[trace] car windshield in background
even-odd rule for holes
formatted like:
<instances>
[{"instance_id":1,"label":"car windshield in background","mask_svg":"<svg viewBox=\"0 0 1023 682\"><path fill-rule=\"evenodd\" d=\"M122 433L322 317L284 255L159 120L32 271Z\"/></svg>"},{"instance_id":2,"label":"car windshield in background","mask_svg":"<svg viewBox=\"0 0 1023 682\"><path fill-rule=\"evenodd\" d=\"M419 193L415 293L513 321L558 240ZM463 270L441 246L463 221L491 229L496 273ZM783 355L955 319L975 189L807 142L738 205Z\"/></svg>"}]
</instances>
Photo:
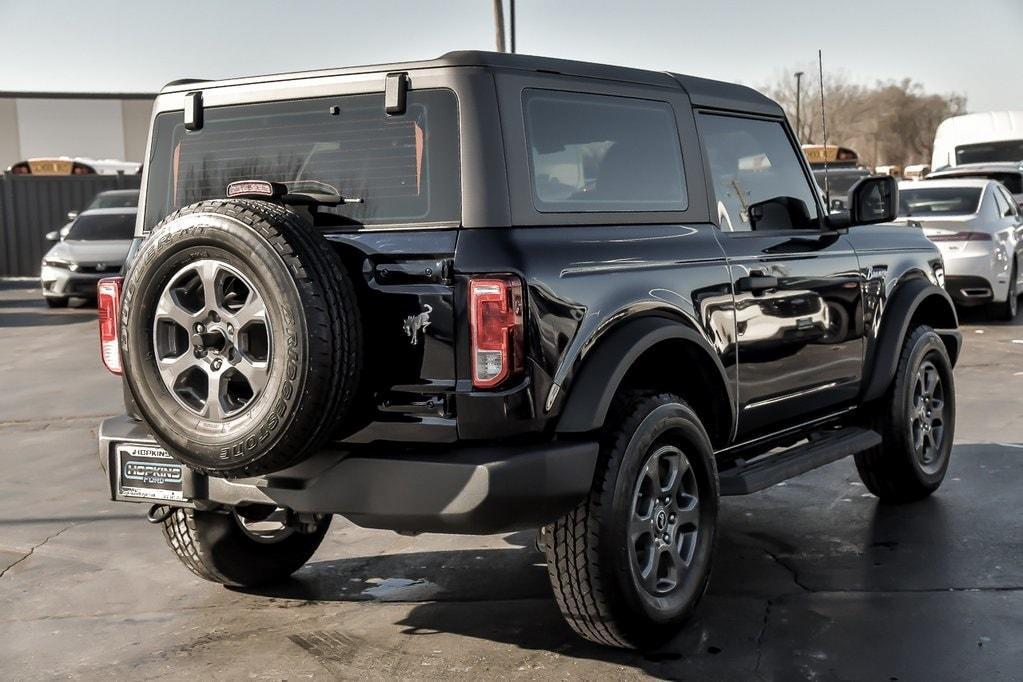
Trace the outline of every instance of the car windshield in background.
<instances>
[{"instance_id":1,"label":"car windshield in background","mask_svg":"<svg viewBox=\"0 0 1023 682\"><path fill-rule=\"evenodd\" d=\"M1001 140L997 141L956 146L955 151L957 164L1009 161L1023 161L1023 140Z\"/></svg>"},{"instance_id":2,"label":"car windshield in background","mask_svg":"<svg viewBox=\"0 0 1023 682\"><path fill-rule=\"evenodd\" d=\"M865 172L836 172L829 170L827 174L827 187L825 183L825 175L823 170L815 170L813 173L817 182L821 189L829 189L832 196L843 195L847 195L854 184L862 178L869 177L869 173Z\"/></svg>"},{"instance_id":3,"label":"car windshield in background","mask_svg":"<svg viewBox=\"0 0 1023 682\"><path fill-rule=\"evenodd\" d=\"M383 93L210 108L205 110L203 129L186 132L179 112L158 115L154 128L155 146L147 184L145 228L149 229L171 211L197 201L225 196L227 184L239 180L260 179L307 187L311 185L354 200L336 207L321 207L319 212L333 214L340 225L437 224L457 225L460 220L460 190L456 99L450 90L409 91L404 115L386 115Z\"/></svg>"},{"instance_id":4,"label":"car windshield in background","mask_svg":"<svg viewBox=\"0 0 1023 682\"><path fill-rule=\"evenodd\" d=\"M106 192L98 194L90 203L86 210L109 208L128 208L137 207L139 196L138 190L133 192Z\"/></svg>"},{"instance_id":5,"label":"car windshield in background","mask_svg":"<svg viewBox=\"0 0 1023 682\"><path fill-rule=\"evenodd\" d=\"M86 241L113 240L128 240L133 239L136 219L135 213L118 213L106 215L82 215L76 219L66 237L67 240Z\"/></svg>"},{"instance_id":6,"label":"car windshield in background","mask_svg":"<svg viewBox=\"0 0 1023 682\"><path fill-rule=\"evenodd\" d=\"M943 188L923 188L903 189L899 191L899 216L954 215L969 215L977 212L982 189L978 187L945 187Z\"/></svg>"}]
</instances>

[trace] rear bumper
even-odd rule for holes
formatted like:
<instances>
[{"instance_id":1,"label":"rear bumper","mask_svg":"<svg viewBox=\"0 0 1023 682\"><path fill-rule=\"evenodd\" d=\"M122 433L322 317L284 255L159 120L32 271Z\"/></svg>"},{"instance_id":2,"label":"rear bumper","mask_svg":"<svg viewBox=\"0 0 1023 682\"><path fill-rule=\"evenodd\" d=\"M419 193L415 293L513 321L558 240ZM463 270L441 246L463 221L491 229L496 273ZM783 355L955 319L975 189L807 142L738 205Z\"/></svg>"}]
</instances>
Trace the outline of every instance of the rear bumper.
<instances>
[{"instance_id":1,"label":"rear bumper","mask_svg":"<svg viewBox=\"0 0 1023 682\"><path fill-rule=\"evenodd\" d=\"M995 287L989 277L973 275L950 275L946 274L944 284L945 289L956 304L963 306L979 305L995 300Z\"/></svg>"},{"instance_id":2,"label":"rear bumper","mask_svg":"<svg viewBox=\"0 0 1023 682\"><path fill-rule=\"evenodd\" d=\"M592 483L598 447L594 442L548 442L541 445L458 447L422 454L390 453L382 448L349 452L323 451L298 467L269 476L247 479L221 479L185 470L183 491L188 502L181 505L203 508L219 505L272 504L299 512L340 514L360 526L408 532L483 534L538 527L563 515L585 497ZM99 431L99 457L107 476L112 500L118 498L117 443L156 444L143 423L124 416L104 420Z\"/></svg>"}]
</instances>

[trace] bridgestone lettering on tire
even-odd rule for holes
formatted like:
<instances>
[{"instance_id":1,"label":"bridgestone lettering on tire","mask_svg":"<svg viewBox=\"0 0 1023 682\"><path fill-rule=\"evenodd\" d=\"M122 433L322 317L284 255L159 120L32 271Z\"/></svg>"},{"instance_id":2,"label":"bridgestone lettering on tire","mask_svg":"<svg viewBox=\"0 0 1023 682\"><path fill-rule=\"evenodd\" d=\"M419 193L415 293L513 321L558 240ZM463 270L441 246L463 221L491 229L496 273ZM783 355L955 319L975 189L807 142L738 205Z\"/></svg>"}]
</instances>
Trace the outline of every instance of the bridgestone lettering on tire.
<instances>
[{"instance_id":1,"label":"bridgestone lettering on tire","mask_svg":"<svg viewBox=\"0 0 1023 682\"><path fill-rule=\"evenodd\" d=\"M362 329L353 286L340 259L323 237L297 214L273 203L248 200L211 200L188 206L166 217L143 244L126 278L122 296L120 343L125 379L141 414L158 440L177 458L201 472L228 477L251 476L280 470L301 462L343 426L357 388L362 360Z\"/></svg>"}]
</instances>

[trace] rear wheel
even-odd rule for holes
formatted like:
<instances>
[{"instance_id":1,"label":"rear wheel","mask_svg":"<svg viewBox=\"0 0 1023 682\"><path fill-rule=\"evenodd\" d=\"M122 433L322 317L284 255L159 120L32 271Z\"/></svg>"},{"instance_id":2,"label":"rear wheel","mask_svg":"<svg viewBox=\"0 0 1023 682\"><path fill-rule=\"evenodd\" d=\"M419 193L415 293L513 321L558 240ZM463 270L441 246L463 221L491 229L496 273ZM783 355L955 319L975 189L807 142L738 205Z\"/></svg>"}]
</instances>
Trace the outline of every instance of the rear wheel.
<instances>
[{"instance_id":1,"label":"rear wheel","mask_svg":"<svg viewBox=\"0 0 1023 682\"><path fill-rule=\"evenodd\" d=\"M319 518L310 524L299 525L274 516L284 514L283 510L274 510L273 514L243 516L238 510L206 511L178 508L163 520L163 533L168 545L187 568L203 579L231 586L249 587L280 582L302 567L311 557L319 546L330 525L330 516Z\"/></svg>"},{"instance_id":2,"label":"rear wheel","mask_svg":"<svg viewBox=\"0 0 1023 682\"><path fill-rule=\"evenodd\" d=\"M69 299L65 297L46 297L45 300L48 307L53 308L66 308L69 303Z\"/></svg>"},{"instance_id":3,"label":"rear wheel","mask_svg":"<svg viewBox=\"0 0 1023 682\"><path fill-rule=\"evenodd\" d=\"M990 305L990 311L992 316L996 319L1010 321L1015 319L1018 311L1018 301L1019 293L1017 281L1018 266L1015 260L1010 271L1007 299L1001 302L995 302Z\"/></svg>"},{"instance_id":4,"label":"rear wheel","mask_svg":"<svg viewBox=\"0 0 1023 682\"><path fill-rule=\"evenodd\" d=\"M898 503L918 500L933 493L942 483L949 464L955 425L955 393L952 368L945 346L938 335L929 326L919 326L909 334L903 345L895 379L887 395L876 408L872 424L882 437L882 444L855 456L856 465L862 480L868 489L884 501Z\"/></svg>"},{"instance_id":5,"label":"rear wheel","mask_svg":"<svg viewBox=\"0 0 1023 682\"><path fill-rule=\"evenodd\" d=\"M542 530L549 574L559 607L570 626L585 639L611 646L646 649L655 648L669 639L693 611L707 587L715 538L718 503L718 480L710 442L695 413L678 396L629 393L617 400L602 447L594 484L589 497L570 513Z\"/></svg>"}]
</instances>

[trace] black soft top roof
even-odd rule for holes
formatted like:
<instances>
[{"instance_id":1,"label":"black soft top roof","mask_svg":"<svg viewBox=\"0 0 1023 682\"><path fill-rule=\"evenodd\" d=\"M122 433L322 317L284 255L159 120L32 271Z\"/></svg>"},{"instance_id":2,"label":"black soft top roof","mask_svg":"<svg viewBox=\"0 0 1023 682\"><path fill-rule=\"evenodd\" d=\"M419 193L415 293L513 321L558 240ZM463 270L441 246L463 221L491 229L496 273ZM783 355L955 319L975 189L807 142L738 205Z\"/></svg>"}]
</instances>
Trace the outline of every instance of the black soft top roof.
<instances>
[{"instance_id":1,"label":"black soft top roof","mask_svg":"<svg viewBox=\"0 0 1023 682\"><path fill-rule=\"evenodd\" d=\"M772 100L751 88L735 84L679 74L626 67L527 55L481 51L452 51L432 60L360 66L288 73L215 81L187 80L169 84L163 89L163 93L236 85L362 73L404 71L450 67L479 67L514 70L538 71L605 80L619 81L666 88L683 88L688 94L694 106L716 109L745 111L775 116L783 115L782 109Z\"/></svg>"}]
</instances>

